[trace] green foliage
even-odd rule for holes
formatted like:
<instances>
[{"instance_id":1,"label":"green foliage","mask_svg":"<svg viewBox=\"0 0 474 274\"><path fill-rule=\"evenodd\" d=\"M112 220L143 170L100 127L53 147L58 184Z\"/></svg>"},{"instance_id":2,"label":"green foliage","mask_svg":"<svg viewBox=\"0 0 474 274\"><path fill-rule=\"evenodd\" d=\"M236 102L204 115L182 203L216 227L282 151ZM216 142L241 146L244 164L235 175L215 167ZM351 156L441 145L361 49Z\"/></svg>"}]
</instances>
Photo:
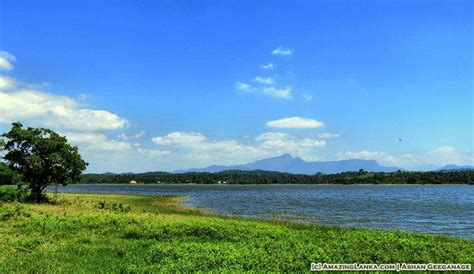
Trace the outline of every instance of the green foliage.
<instances>
[{"instance_id":1,"label":"green foliage","mask_svg":"<svg viewBox=\"0 0 474 274\"><path fill-rule=\"evenodd\" d=\"M14 185L20 183L21 179L21 175L17 172L12 169L6 164L2 162L0 162L0 185Z\"/></svg>"},{"instance_id":2,"label":"green foliage","mask_svg":"<svg viewBox=\"0 0 474 274\"><path fill-rule=\"evenodd\" d=\"M0 186L0 201L17 201L21 202L22 201L26 201L29 195L29 193L27 190L23 189L20 187L17 188L8 186Z\"/></svg>"},{"instance_id":3,"label":"green foliage","mask_svg":"<svg viewBox=\"0 0 474 274\"><path fill-rule=\"evenodd\" d=\"M67 139L51 130L42 128L23 128L22 123L13 123L10 131L2 135L6 140L3 149L8 152L3 158L9 163L10 168L22 175L22 179L29 183L29 187L35 201L40 202L44 200L43 190L50 184L60 184L64 185L78 181L81 173L85 170L87 163L81 157L78 152L78 147L67 144Z\"/></svg>"},{"instance_id":4,"label":"green foliage","mask_svg":"<svg viewBox=\"0 0 474 274\"><path fill-rule=\"evenodd\" d=\"M258 272L308 272L311 262L344 263L390 263L399 262L422 263L474 263L474 241L423 234L412 234L399 231L386 231L291 224L226 218L188 210L171 203L179 201L172 197L116 195L68 194L59 196L70 202L61 205L37 204L0 203L0 216L7 216L0 224L0 273L25 272L190 272L202 271L229 272L253 271ZM132 209L127 215L117 211L99 209L100 202L104 204L131 205Z\"/></svg>"},{"instance_id":5,"label":"green foliage","mask_svg":"<svg viewBox=\"0 0 474 274\"><path fill-rule=\"evenodd\" d=\"M402 172L402 171L390 173L378 172L369 172L362 170L355 172L345 172L337 174L330 174L324 175L320 173L313 175L306 175L257 170L253 171L245 171L232 170L217 173L193 172L180 174L161 172L153 172L133 174L129 173L125 174L115 174L111 173L101 174L82 174L80 183L87 184L99 184L103 183L112 184L127 184L131 181L148 184L154 184L158 183L173 184L189 183L200 184L214 184L219 182L225 182L229 184L470 184L474 183L474 171L427 172Z\"/></svg>"},{"instance_id":6,"label":"green foliage","mask_svg":"<svg viewBox=\"0 0 474 274\"><path fill-rule=\"evenodd\" d=\"M102 200L98 202L98 206L96 206L100 209L107 210L115 212L127 213L130 212L131 208L131 207L127 205L123 205L122 203L108 202L104 200Z\"/></svg>"}]
</instances>

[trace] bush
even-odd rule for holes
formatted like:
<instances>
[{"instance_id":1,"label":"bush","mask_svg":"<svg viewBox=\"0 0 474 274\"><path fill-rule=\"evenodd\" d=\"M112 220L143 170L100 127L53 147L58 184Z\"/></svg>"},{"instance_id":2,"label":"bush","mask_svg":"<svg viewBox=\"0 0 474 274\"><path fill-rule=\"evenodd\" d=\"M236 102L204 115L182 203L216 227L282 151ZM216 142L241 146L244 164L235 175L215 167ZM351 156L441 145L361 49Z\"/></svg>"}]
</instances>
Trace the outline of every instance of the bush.
<instances>
[{"instance_id":1,"label":"bush","mask_svg":"<svg viewBox=\"0 0 474 274\"><path fill-rule=\"evenodd\" d=\"M29 193L27 190L20 188L16 188L9 186L0 186L0 201L25 201L29 197Z\"/></svg>"},{"instance_id":2,"label":"bush","mask_svg":"<svg viewBox=\"0 0 474 274\"><path fill-rule=\"evenodd\" d=\"M126 205L122 205L122 203L109 202L101 200L101 201L98 202L97 208L99 209L112 211L113 212L126 213L130 212L131 208L131 207Z\"/></svg>"}]
</instances>

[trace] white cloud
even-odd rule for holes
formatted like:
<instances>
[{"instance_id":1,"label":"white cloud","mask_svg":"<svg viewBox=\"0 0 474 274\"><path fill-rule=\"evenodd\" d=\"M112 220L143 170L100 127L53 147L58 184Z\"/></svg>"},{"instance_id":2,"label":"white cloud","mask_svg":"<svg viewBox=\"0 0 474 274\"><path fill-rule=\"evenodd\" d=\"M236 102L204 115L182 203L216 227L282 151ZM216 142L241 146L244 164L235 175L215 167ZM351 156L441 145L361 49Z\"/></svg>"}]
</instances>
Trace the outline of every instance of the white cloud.
<instances>
[{"instance_id":1,"label":"white cloud","mask_svg":"<svg viewBox=\"0 0 474 274\"><path fill-rule=\"evenodd\" d=\"M82 149L88 150L111 151L119 151L128 150L132 149L132 145L127 142L113 140L108 138L105 134L89 132L66 132L64 134L70 143L77 145Z\"/></svg>"},{"instance_id":2,"label":"white cloud","mask_svg":"<svg viewBox=\"0 0 474 274\"><path fill-rule=\"evenodd\" d=\"M82 108L80 103L72 98L65 96L61 96L34 90L16 90L11 92L0 92L0 100L3 104L0 104L0 123L10 123L16 121L31 121L35 124L56 128L62 128L82 131L113 130L123 128L128 124L127 120L105 110L97 110Z\"/></svg>"},{"instance_id":3,"label":"white cloud","mask_svg":"<svg viewBox=\"0 0 474 274\"><path fill-rule=\"evenodd\" d=\"M164 136L160 136L152 138L152 141L156 144L178 150L174 154L176 161L184 160L187 161L196 161L198 165L203 163L210 164L230 164L241 163L250 160L254 160L260 156L258 148L238 143L236 140L224 140L218 141L209 139L201 133L187 132L173 132Z\"/></svg>"},{"instance_id":4,"label":"white cloud","mask_svg":"<svg viewBox=\"0 0 474 274\"><path fill-rule=\"evenodd\" d=\"M271 63L266 64L262 65L262 69L270 70L274 68L274 65Z\"/></svg>"},{"instance_id":5,"label":"white cloud","mask_svg":"<svg viewBox=\"0 0 474 274\"><path fill-rule=\"evenodd\" d=\"M270 77L265 78L265 77L258 76L253 80L259 83L264 84L270 85L274 83L274 79Z\"/></svg>"},{"instance_id":6,"label":"white cloud","mask_svg":"<svg viewBox=\"0 0 474 274\"><path fill-rule=\"evenodd\" d=\"M12 55L5 51L0 51L0 70L3 70L8 71L13 69L13 67L12 63L16 61L16 60L15 56Z\"/></svg>"},{"instance_id":7,"label":"white cloud","mask_svg":"<svg viewBox=\"0 0 474 274\"><path fill-rule=\"evenodd\" d=\"M321 140L310 138L297 138L288 134L279 132L268 132L260 135L255 138L258 143L259 141L258 148L267 152L267 156L269 154L280 155L284 153L289 153L295 156L299 156L308 159L314 159L314 149L325 146L326 144L325 140Z\"/></svg>"},{"instance_id":8,"label":"white cloud","mask_svg":"<svg viewBox=\"0 0 474 274\"><path fill-rule=\"evenodd\" d=\"M448 164L463 165L474 165L474 156L472 151L468 150L459 150L453 147L449 146L445 146L443 147L439 147L431 150L421 156L421 161L428 162L434 165L444 165Z\"/></svg>"},{"instance_id":9,"label":"white cloud","mask_svg":"<svg viewBox=\"0 0 474 274\"><path fill-rule=\"evenodd\" d=\"M284 133L272 132L261 134L254 139L255 145L249 145L240 143L234 140L211 140L201 133L185 132L174 132L163 136L159 136L152 139L154 143L177 151L173 155L178 162L181 159L187 161L196 161L197 165L222 164L232 164L243 163L267 157L280 155L284 153L290 153L296 156L308 158L314 158L313 153L315 149L326 145L326 141L310 138L298 138Z\"/></svg>"},{"instance_id":10,"label":"white cloud","mask_svg":"<svg viewBox=\"0 0 474 274\"><path fill-rule=\"evenodd\" d=\"M127 135L122 133L122 134L117 135L117 138L124 140L128 140L131 138Z\"/></svg>"},{"instance_id":11,"label":"white cloud","mask_svg":"<svg viewBox=\"0 0 474 274\"><path fill-rule=\"evenodd\" d=\"M337 138L341 136L339 134L329 133L319 133L318 136L318 138L322 139L326 139Z\"/></svg>"},{"instance_id":12,"label":"white cloud","mask_svg":"<svg viewBox=\"0 0 474 274\"><path fill-rule=\"evenodd\" d=\"M474 160L472 151L468 150L459 150L449 146L440 147L424 152L415 155L410 153L401 155L392 155L382 152L364 150L356 152L347 151L342 153L338 153L337 156L341 159L368 159L377 160L380 164L400 167L410 169L428 167L439 167L450 164L461 165L474 165Z\"/></svg>"},{"instance_id":13,"label":"white cloud","mask_svg":"<svg viewBox=\"0 0 474 274\"><path fill-rule=\"evenodd\" d=\"M303 99L308 102L312 101L313 97L312 95L304 94L303 95Z\"/></svg>"},{"instance_id":14,"label":"white cloud","mask_svg":"<svg viewBox=\"0 0 474 274\"><path fill-rule=\"evenodd\" d=\"M295 117L291 117L270 121L265 124L269 127L278 128L318 128L324 126L324 123L314 119L298 117L296 115Z\"/></svg>"},{"instance_id":15,"label":"white cloud","mask_svg":"<svg viewBox=\"0 0 474 274\"><path fill-rule=\"evenodd\" d=\"M136 139L140 139L144 137L145 137L146 133L146 131L142 130L140 132L136 133L133 137Z\"/></svg>"},{"instance_id":16,"label":"white cloud","mask_svg":"<svg viewBox=\"0 0 474 274\"><path fill-rule=\"evenodd\" d=\"M363 150L361 151L355 152L347 151L342 153L338 153L337 156L341 159L360 159L373 160L377 160L379 163L392 165L396 163L397 163L397 159L395 157L385 154L387 153L372 151Z\"/></svg>"},{"instance_id":17,"label":"white cloud","mask_svg":"<svg viewBox=\"0 0 474 274\"><path fill-rule=\"evenodd\" d=\"M146 135L146 131L143 130L135 134L130 136L123 133L118 135L117 137L120 139L125 140L135 139L139 139L143 138Z\"/></svg>"},{"instance_id":18,"label":"white cloud","mask_svg":"<svg viewBox=\"0 0 474 274\"><path fill-rule=\"evenodd\" d=\"M240 144L233 140L217 141L213 141L208 139L207 137L200 133L188 132L174 132L167 135L152 138L152 141L156 144L167 146L186 148L202 151L218 150L221 152L249 152L253 149L251 147Z\"/></svg>"},{"instance_id":19,"label":"white cloud","mask_svg":"<svg viewBox=\"0 0 474 274\"><path fill-rule=\"evenodd\" d=\"M292 88L290 87L279 89L275 87L266 87L262 89L262 91L263 93L274 97L285 99L291 99L292 97Z\"/></svg>"},{"instance_id":20,"label":"white cloud","mask_svg":"<svg viewBox=\"0 0 474 274\"><path fill-rule=\"evenodd\" d=\"M243 82L238 81L235 85L235 89L240 90L238 91L250 92L254 92L255 90L251 85Z\"/></svg>"},{"instance_id":21,"label":"white cloud","mask_svg":"<svg viewBox=\"0 0 474 274\"><path fill-rule=\"evenodd\" d=\"M430 153L436 156L443 155L451 155L456 152L456 149L452 147L448 146L444 146L446 147L439 147L434 149L430 151Z\"/></svg>"},{"instance_id":22,"label":"white cloud","mask_svg":"<svg viewBox=\"0 0 474 274\"><path fill-rule=\"evenodd\" d=\"M259 146L270 149L281 147L279 148L285 148L290 149L296 147L306 148L326 146L326 142L322 140L307 138L298 139L286 133L276 132L268 132L260 135L255 138L256 141L262 142Z\"/></svg>"},{"instance_id":23,"label":"white cloud","mask_svg":"<svg viewBox=\"0 0 474 274\"><path fill-rule=\"evenodd\" d=\"M171 152L166 150L149 149L145 149L137 148L137 151L140 155L151 158L160 158L162 157L171 155Z\"/></svg>"},{"instance_id":24,"label":"white cloud","mask_svg":"<svg viewBox=\"0 0 474 274\"><path fill-rule=\"evenodd\" d=\"M288 56L293 54L294 50L289 48L285 48L281 46L279 46L271 52L273 55Z\"/></svg>"},{"instance_id":25,"label":"white cloud","mask_svg":"<svg viewBox=\"0 0 474 274\"><path fill-rule=\"evenodd\" d=\"M16 87L17 84L15 79L5 76L0 76L0 90L5 90L10 89Z\"/></svg>"},{"instance_id":26,"label":"white cloud","mask_svg":"<svg viewBox=\"0 0 474 274\"><path fill-rule=\"evenodd\" d=\"M184 146L195 147L197 143L198 144L204 143L207 139L205 136L199 133L187 132L174 132L165 136L157 137L152 138L152 141L156 144L172 146Z\"/></svg>"},{"instance_id":27,"label":"white cloud","mask_svg":"<svg viewBox=\"0 0 474 274\"><path fill-rule=\"evenodd\" d=\"M238 81L235 85L235 89L239 91L247 92L248 93L252 93L257 91L263 94L268 95L272 97L284 99L292 99L292 88L290 87L281 88L277 88L273 86L265 87L259 89L247 83ZM269 78L265 78L258 76L253 80L266 85L274 83L274 79L270 77Z\"/></svg>"},{"instance_id":28,"label":"white cloud","mask_svg":"<svg viewBox=\"0 0 474 274\"><path fill-rule=\"evenodd\" d=\"M29 87L36 86L30 84L18 82L12 78L0 76L0 88L4 89L0 94L0 123L9 123L19 121L42 126L50 127L54 129L84 131L103 131L121 129L127 125L128 121L113 113L103 110L90 109L83 107L83 103L71 97L57 95L30 88L22 89L14 89L18 83L23 87ZM9 69L13 68L10 63L16 60L14 56L4 51L0 51L0 68Z\"/></svg>"},{"instance_id":29,"label":"white cloud","mask_svg":"<svg viewBox=\"0 0 474 274\"><path fill-rule=\"evenodd\" d=\"M157 162L169 166L176 163L159 157L169 155L169 152L153 149L143 149L139 143L132 144L123 140L115 140L109 137L107 132L124 128L128 125L128 121L109 111L89 108L85 107L85 101L88 96L81 95L76 98L67 96L63 96L40 90L51 85L47 82L37 84L25 83L6 76L0 76L0 125L19 121L28 126L38 127L42 126L51 128L66 136L70 143L78 146L82 157L90 163L87 171L111 171L122 172L130 170L136 171L156 167ZM4 52L0 52L0 69L9 70L13 68L11 62L15 61L14 57ZM121 139L130 139L137 140L142 138L146 135L146 131L140 131L130 136L123 134L119 135ZM143 159L144 157L153 158L153 161Z\"/></svg>"}]
</instances>

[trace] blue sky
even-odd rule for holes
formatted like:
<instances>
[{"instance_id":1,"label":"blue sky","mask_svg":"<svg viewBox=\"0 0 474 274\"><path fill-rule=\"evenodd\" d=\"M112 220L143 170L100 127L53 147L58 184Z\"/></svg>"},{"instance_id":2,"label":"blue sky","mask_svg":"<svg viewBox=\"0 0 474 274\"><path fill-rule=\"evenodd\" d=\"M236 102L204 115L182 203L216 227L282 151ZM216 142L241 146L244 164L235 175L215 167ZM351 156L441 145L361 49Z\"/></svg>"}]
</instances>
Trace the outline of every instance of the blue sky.
<instances>
[{"instance_id":1,"label":"blue sky","mask_svg":"<svg viewBox=\"0 0 474 274\"><path fill-rule=\"evenodd\" d=\"M0 0L0 122L0 131L6 131L12 121L21 121L26 125L51 127L64 134L82 150L91 172L164 170L220 164L236 164L286 153L309 160L332 160L352 158L375 159L381 163L411 169L431 168L447 164L473 164L473 5L471 1L163 1L46 1Z\"/></svg>"}]
</instances>

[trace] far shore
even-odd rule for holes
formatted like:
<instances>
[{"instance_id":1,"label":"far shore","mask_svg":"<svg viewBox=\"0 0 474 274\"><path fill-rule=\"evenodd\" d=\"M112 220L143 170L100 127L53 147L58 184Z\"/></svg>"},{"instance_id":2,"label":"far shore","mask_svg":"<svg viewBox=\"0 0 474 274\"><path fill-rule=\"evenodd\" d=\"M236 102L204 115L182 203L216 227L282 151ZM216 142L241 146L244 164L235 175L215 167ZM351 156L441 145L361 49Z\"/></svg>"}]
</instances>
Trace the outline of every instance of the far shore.
<instances>
[{"instance_id":1,"label":"far shore","mask_svg":"<svg viewBox=\"0 0 474 274\"><path fill-rule=\"evenodd\" d=\"M158 184L159 183L154 184L138 183L133 184L121 183L114 184L106 183L95 183L91 184L69 184L72 185L140 185L161 186L165 185L182 186L190 185L195 186L199 185L206 186L255 186L267 185L270 186L274 185L277 186L288 186L292 185L299 186L435 186L439 185L446 186L450 186L473 185L469 183L462 184L464 183L456 183L450 184L452 183L430 184L407 184L409 183L403 184L399 183L389 184L386 183L382 184L286 184L282 183L272 184L222 184L212 183L208 184L186 183L174 183L168 184L164 183Z\"/></svg>"}]
</instances>

